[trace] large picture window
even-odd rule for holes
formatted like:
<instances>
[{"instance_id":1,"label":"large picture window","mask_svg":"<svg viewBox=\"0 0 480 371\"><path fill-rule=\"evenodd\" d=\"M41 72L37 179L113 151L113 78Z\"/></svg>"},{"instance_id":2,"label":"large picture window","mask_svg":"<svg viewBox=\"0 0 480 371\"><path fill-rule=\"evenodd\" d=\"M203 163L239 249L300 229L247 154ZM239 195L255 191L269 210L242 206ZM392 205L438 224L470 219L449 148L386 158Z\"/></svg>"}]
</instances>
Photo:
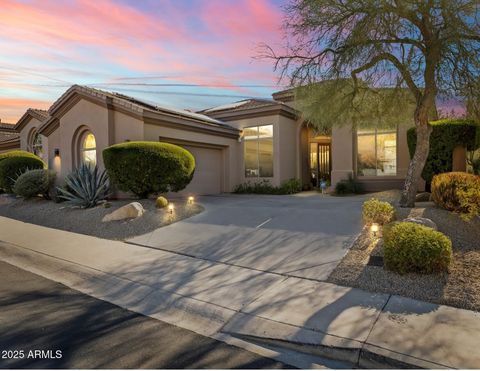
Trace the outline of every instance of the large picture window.
<instances>
[{"instance_id":1,"label":"large picture window","mask_svg":"<svg viewBox=\"0 0 480 371\"><path fill-rule=\"evenodd\" d=\"M96 152L96 143L95 136L90 132L86 132L82 138L80 152L80 157L82 162L89 165L93 167L95 166L97 161Z\"/></svg>"},{"instance_id":2,"label":"large picture window","mask_svg":"<svg viewBox=\"0 0 480 371\"><path fill-rule=\"evenodd\" d=\"M260 126L245 128L244 131L245 159L245 177L273 177L273 125L266 125L264 126Z\"/></svg>"},{"instance_id":3,"label":"large picture window","mask_svg":"<svg viewBox=\"0 0 480 371\"><path fill-rule=\"evenodd\" d=\"M391 176L397 174L397 135L395 130L389 130L374 129L370 130L359 130L357 133L357 174L360 176Z\"/></svg>"}]
</instances>

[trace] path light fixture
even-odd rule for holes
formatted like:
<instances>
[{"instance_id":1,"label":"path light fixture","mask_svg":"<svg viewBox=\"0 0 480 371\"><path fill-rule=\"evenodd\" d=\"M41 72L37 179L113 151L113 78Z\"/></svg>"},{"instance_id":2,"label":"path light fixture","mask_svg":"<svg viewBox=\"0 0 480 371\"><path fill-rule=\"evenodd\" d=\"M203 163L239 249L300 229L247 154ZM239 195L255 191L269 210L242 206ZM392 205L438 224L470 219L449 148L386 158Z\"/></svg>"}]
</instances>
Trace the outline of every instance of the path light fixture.
<instances>
[{"instance_id":1,"label":"path light fixture","mask_svg":"<svg viewBox=\"0 0 480 371\"><path fill-rule=\"evenodd\" d=\"M372 223L371 228L370 226L371 232L372 232L374 237L377 237L377 233L379 230L379 224L375 223Z\"/></svg>"},{"instance_id":2,"label":"path light fixture","mask_svg":"<svg viewBox=\"0 0 480 371\"><path fill-rule=\"evenodd\" d=\"M171 202L168 206L169 213L172 214L173 214L174 206Z\"/></svg>"},{"instance_id":3,"label":"path light fixture","mask_svg":"<svg viewBox=\"0 0 480 371\"><path fill-rule=\"evenodd\" d=\"M194 202L194 198L195 197L191 196L189 197L188 198L188 204L193 204Z\"/></svg>"}]
</instances>

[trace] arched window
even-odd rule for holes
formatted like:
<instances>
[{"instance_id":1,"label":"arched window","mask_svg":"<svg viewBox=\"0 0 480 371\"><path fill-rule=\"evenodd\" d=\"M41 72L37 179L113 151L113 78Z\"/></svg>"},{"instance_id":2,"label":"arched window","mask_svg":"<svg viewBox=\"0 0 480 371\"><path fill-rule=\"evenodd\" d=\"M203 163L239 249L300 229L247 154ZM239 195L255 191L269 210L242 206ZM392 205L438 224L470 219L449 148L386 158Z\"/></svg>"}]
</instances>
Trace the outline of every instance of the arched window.
<instances>
[{"instance_id":1,"label":"arched window","mask_svg":"<svg viewBox=\"0 0 480 371\"><path fill-rule=\"evenodd\" d=\"M34 129L33 129L31 134L30 135L30 139L28 144L32 152L39 157L42 157L43 153L42 136Z\"/></svg>"},{"instance_id":2,"label":"arched window","mask_svg":"<svg viewBox=\"0 0 480 371\"><path fill-rule=\"evenodd\" d=\"M93 168L97 164L96 147L96 143L95 136L90 132L88 131L83 134L81 142L80 152L80 156L81 162L92 166Z\"/></svg>"}]
</instances>

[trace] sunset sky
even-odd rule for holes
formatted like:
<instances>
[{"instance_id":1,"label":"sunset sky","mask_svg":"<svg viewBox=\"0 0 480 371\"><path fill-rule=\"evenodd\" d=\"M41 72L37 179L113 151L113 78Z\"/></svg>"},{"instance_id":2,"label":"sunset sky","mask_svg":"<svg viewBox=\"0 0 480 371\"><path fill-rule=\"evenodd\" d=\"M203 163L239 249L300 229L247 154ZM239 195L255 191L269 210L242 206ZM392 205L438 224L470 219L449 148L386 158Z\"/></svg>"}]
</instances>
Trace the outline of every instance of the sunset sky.
<instances>
[{"instance_id":1,"label":"sunset sky","mask_svg":"<svg viewBox=\"0 0 480 371\"><path fill-rule=\"evenodd\" d=\"M45 0L1 0L0 35L0 115L2 122L15 123L28 107L47 109L71 84L85 84L107 90L119 92L165 105L181 108L198 109L240 100L246 97L269 97L272 92L283 88L277 85L277 76L270 61L252 59L258 52L258 44L263 42L273 46L280 46L282 42L282 0ZM171 86L179 84L192 84L204 86ZM162 84L154 86L144 84Z\"/></svg>"}]
</instances>

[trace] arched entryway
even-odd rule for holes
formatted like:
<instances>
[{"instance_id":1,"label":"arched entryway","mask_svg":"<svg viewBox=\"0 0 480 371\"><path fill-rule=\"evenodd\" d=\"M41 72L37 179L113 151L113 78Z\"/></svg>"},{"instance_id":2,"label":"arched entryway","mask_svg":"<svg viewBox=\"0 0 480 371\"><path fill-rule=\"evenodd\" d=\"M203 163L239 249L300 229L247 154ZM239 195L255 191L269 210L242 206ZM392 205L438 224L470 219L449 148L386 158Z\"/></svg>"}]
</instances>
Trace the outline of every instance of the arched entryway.
<instances>
[{"instance_id":1,"label":"arched entryway","mask_svg":"<svg viewBox=\"0 0 480 371\"><path fill-rule=\"evenodd\" d=\"M319 187L322 180L330 184L332 167L331 136L330 130L316 130L313 126L304 123L301 128L300 135L301 170L302 184L315 188Z\"/></svg>"}]
</instances>

